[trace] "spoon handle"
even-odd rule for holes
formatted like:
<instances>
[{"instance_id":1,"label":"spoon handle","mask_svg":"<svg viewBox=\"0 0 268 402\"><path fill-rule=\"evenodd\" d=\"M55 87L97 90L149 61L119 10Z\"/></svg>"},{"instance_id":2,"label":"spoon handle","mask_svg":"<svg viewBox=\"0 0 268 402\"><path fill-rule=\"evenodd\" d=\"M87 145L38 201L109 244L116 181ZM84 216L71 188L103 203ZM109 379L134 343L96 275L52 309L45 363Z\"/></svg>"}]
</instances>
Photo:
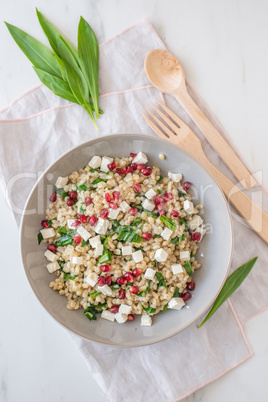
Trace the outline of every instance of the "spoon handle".
<instances>
[{"instance_id":1,"label":"spoon handle","mask_svg":"<svg viewBox=\"0 0 268 402\"><path fill-rule=\"evenodd\" d=\"M172 94L175 98L183 107L209 142L239 181L247 189L249 189L257 183L251 174L227 142L208 119L193 100L190 96L185 85L181 85L176 92Z\"/></svg>"}]
</instances>

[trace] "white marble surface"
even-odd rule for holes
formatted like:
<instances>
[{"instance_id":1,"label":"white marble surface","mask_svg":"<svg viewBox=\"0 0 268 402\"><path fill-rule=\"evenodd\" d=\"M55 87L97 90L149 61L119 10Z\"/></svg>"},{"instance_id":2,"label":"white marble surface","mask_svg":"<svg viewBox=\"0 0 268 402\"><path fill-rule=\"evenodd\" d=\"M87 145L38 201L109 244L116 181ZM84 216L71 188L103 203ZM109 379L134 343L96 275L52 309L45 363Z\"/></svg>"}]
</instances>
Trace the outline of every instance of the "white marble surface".
<instances>
[{"instance_id":1,"label":"white marble surface","mask_svg":"<svg viewBox=\"0 0 268 402\"><path fill-rule=\"evenodd\" d=\"M81 0L77 3L70 0L23 0L1 1L0 48L0 109L29 89L38 84L38 80L25 57L12 41L2 21L5 20L27 31L37 38L44 39L36 18L35 5L75 43L79 15L83 15L93 27L100 42L114 35L146 15L168 47L180 60L189 81L219 118L242 155L254 172L259 171L262 175L264 184L268 189L268 159L266 155L268 146L267 128L268 56L267 40L268 34L268 3L263 0L256 1L248 0L204 0L199 2L192 0L116 0ZM19 248L19 234L12 216L1 193L0 197L1 225L0 334L0 371L1 375L0 396L1 402L35 401L66 402L85 399L94 402L106 402L107 398L92 379L84 363L67 334L40 306L29 286L21 266ZM268 358L268 310L246 323L245 330L254 352L253 357L218 380L185 399L187 401L213 402L238 401L251 402L255 400L262 402L267 401L266 378Z\"/></svg>"}]
</instances>

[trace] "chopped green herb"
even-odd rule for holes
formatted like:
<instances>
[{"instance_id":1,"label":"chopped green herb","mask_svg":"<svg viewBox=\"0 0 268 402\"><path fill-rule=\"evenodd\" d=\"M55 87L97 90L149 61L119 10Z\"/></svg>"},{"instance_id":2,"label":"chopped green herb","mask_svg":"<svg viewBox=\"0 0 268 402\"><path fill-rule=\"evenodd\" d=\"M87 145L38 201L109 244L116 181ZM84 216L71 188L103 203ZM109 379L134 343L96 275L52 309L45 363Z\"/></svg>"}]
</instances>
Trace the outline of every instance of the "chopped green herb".
<instances>
[{"instance_id":1,"label":"chopped green herb","mask_svg":"<svg viewBox=\"0 0 268 402\"><path fill-rule=\"evenodd\" d=\"M38 242L39 246L42 241L43 239L43 236L41 232L39 232L37 236L38 240Z\"/></svg>"},{"instance_id":2,"label":"chopped green herb","mask_svg":"<svg viewBox=\"0 0 268 402\"><path fill-rule=\"evenodd\" d=\"M78 185L76 184L77 191L79 192L88 190L88 187L86 185L87 182L84 183L80 185Z\"/></svg>"},{"instance_id":3,"label":"chopped green herb","mask_svg":"<svg viewBox=\"0 0 268 402\"><path fill-rule=\"evenodd\" d=\"M158 261L155 260L154 264L155 266L156 269L158 265Z\"/></svg>"},{"instance_id":4,"label":"chopped green herb","mask_svg":"<svg viewBox=\"0 0 268 402\"><path fill-rule=\"evenodd\" d=\"M83 247L88 244L89 244L89 241L87 241L83 240L81 246Z\"/></svg>"},{"instance_id":5,"label":"chopped green herb","mask_svg":"<svg viewBox=\"0 0 268 402\"><path fill-rule=\"evenodd\" d=\"M83 208L83 206L85 203L86 202L82 202L80 206L80 214L84 214L86 211L87 210Z\"/></svg>"},{"instance_id":6,"label":"chopped green herb","mask_svg":"<svg viewBox=\"0 0 268 402\"><path fill-rule=\"evenodd\" d=\"M112 227L113 230L115 231L120 225L119 221L117 220L113 220Z\"/></svg>"},{"instance_id":7,"label":"chopped green herb","mask_svg":"<svg viewBox=\"0 0 268 402\"><path fill-rule=\"evenodd\" d=\"M58 230L60 234L63 234L63 236L59 238L57 238L54 242L55 246L66 246L72 244L73 244L74 234L75 236L76 231L71 229L67 230L63 227L59 227Z\"/></svg>"},{"instance_id":8,"label":"chopped green herb","mask_svg":"<svg viewBox=\"0 0 268 402\"><path fill-rule=\"evenodd\" d=\"M183 193L179 190L178 189L178 194L179 198L183 198L186 199L185 194Z\"/></svg>"},{"instance_id":9,"label":"chopped green herb","mask_svg":"<svg viewBox=\"0 0 268 402\"><path fill-rule=\"evenodd\" d=\"M177 287L174 292L173 297L181 297L182 295L179 291L179 290Z\"/></svg>"},{"instance_id":10,"label":"chopped green herb","mask_svg":"<svg viewBox=\"0 0 268 402\"><path fill-rule=\"evenodd\" d=\"M88 189L89 191L93 191L97 188L95 187L89 187Z\"/></svg>"},{"instance_id":11,"label":"chopped green herb","mask_svg":"<svg viewBox=\"0 0 268 402\"><path fill-rule=\"evenodd\" d=\"M157 189L157 191L160 195L162 192L162 190L161 189Z\"/></svg>"},{"instance_id":12,"label":"chopped green herb","mask_svg":"<svg viewBox=\"0 0 268 402\"><path fill-rule=\"evenodd\" d=\"M138 250L144 251L144 248L143 247L137 248L139 247L134 247L135 252L136 251L140 251Z\"/></svg>"},{"instance_id":13,"label":"chopped green herb","mask_svg":"<svg viewBox=\"0 0 268 402\"><path fill-rule=\"evenodd\" d=\"M171 239L171 243L174 244L180 243L181 242L185 240L185 234L183 234L183 235L179 237L177 235L175 238Z\"/></svg>"},{"instance_id":14,"label":"chopped green herb","mask_svg":"<svg viewBox=\"0 0 268 402\"><path fill-rule=\"evenodd\" d=\"M48 225L51 226L52 226L53 221L58 219L56 218L52 218L54 219L48 220Z\"/></svg>"},{"instance_id":15,"label":"chopped green herb","mask_svg":"<svg viewBox=\"0 0 268 402\"><path fill-rule=\"evenodd\" d=\"M141 292L137 294L137 296L142 297L143 296L150 291L150 286L151 280L148 280L148 285L146 289Z\"/></svg>"},{"instance_id":16,"label":"chopped green herb","mask_svg":"<svg viewBox=\"0 0 268 402\"><path fill-rule=\"evenodd\" d=\"M167 310L168 306L168 302L161 311L163 312Z\"/></svg>"},{"instance_id":17,"label":"chopped green herb","mask_svg":"<svg viewBox=\"0 0 268 402\"><path fill-rule=\"evenodd\" d=\"M173 220L163 215L163 216L160 217L160 219L170 230L174 231L176 227L175 221L174 223Z\"/></svg>"},{"instance_id":18,"label":"chopped green herb","mask_svg":"<svg viewBox=\"0 0 268 402\"><path fill-rule=\"evenodd\" d=\"M77 208L78 200L74 203L73 207L74 206L76 208Z\"/></svg>"},{"instance_id":19,"label":"chopped green herb","mask_svg":"<svg viewBox=\"0 0 268 402\"><path fill-rule=\"evenodd\" d=\"M91 184L92 185L94 185L100 182L106 182L109 180L107 179L98 178L94 180Z\"/></svg>"},{"instance_id":20,"label":"chopped green herb","mask_svg":"<svg viewBox=\"0 0 268 402\"><path fill-rule=\"evenodd\" d=\"M162 236L160 234L156 234L155 236L154 234L154 238L160 238Z\"/></svg>"},{"instance_id":21,"label":"chopped green herb","mask_svg":"<svg viewBox=\"0 0 268 402\"><path fill-rule=\"evenodd\" d=\"M159 183L163 180L163 176L160 175L159 179L155 182L158 184Z\"/></svg>"},{"instance_id":22,"label":"chopped green herb","mask_svg":"<svg viewBox=\"0 0 268 402\"><path fill-rule=\"evenodd\" d=\"M120 285L118 284L114 284L110 286L110 289L115 290L119 289L120 287Z\"/></svg>"},{"instance_id":23,"label":"chopped green herb","mask_svg":"<svg viewBox=\"0 0 268 402\"><path fill-rule=\"evenodd\" d=\"M126 242L127 241L137 243L141 243L142 239L142 237L138 235L137 231L130 226L124 226L118 225L115 231L117 234L118 232L118 241L122 241Z\"/></svg>"},{"instance_id":24,"label":"chopped green herb","mask_svg":"<svg viewBox=\"0 0 268 402\"><path fill-rule=\"evenodd\" d=\"M150 216L152 216L154 218L158 218L158 215L155 213L151 211L144 209L144 212Z\"/></svg>"},{"instance_id":25,"label":"chopped green herb","mask_svg":"<svg viewBox=\"0 0 268 402\"><path fill-rule=\"evenodd\" d=\"M149 303L147 308L146 308L143 306L142 305L143 310L150 314L152 314L156 312L156 308L154 308L150 307Z\"/></svg>"},{"instance_id":26,"label":"chopped green herb","mask_svg":"<svg viewBox=\"0 0 268 402\"><path fill-rule=\"evenodd\" d=\"M158 289L162 286L166 288L167 288L167 285L164 278L163 274L159 272L156 272L156 277L158 281Z\"/></svg>"},{"instance_id":27,"label":"chopped green herb","mask_svg":"<svg viewBox=\"0 0 268 402\"><path fill-rule=\"evenodd\" d=\"M84 311L84 315L91 321L92 320L97 320L97 316L95 315L99 312L94 308L96 307L92 307L91 306L87 307Z\"/></svg>"},{"instance_id":28,"label":"chopped green herb","mask_svg":"<svg viewBox=\"0 0 268 402\"><path fill-rule=\"evenodd\" d=\"M94 298L101 294L101 292L96 291L90 294L91 299L92 298Z\"/></svg>"},{"instance_id":29,"label":"chopped green herb","mask_svg":"<svg viewBox=\"0 0 268 402\"><path fill-rule=\"evenodd\" d=\"M188 223L185 218L181 218L180 220L180 224L181 226L184 225L185 227L184 231L186 232L188 229Z\"/></svg>"},{"instance_id":30,"label":"chopped green herb","mask_svg":"<svg viewBox=\"0 0 268 402\"><path fill-rule=\"evenodd\" d=\"M103 264L107 262L111 261L112 257L112 255L110 251L111 250L108 250L104 245L103 252L103 253L99 259L99 264Z\"/></svg>"},{"instance_id":31,"label":"chopped green herb","mask_svg":"<svg viewBox=\"0 0 268 402\"><path fill-rule=\"evenodd\" d=\"M138 205L134 204L133 207L135 207L140 210L144 210L143 209L142 205Z\"/></svg>"},{"instance_id":32,"label":"chopped green herb","mask_svg":"<svg viewBox=\"0 0 268 402\"><path fill-rule=\"evenodd\" d=\"M96 172L100 172L100 170L98 169L90 169L91 174L92 173Z\"/></svg>"},{"instance_id":33,"label":"chopped green herb","mask_svg":"<svg viewBox=\"0 0 268 402\"><path fill-rule=\"evenodd\" d=\"M63 271L62 270L63 274L63 280L72 280L76 278L77 276L78 275L74 275L70 273L67 273Z\"/></svg>"},{"instance_id":34,"label":"chopped green herb","mask_svg":"<svg viewBox=\"0 0 268 402\"><path fill-rule=\"evenodd\" d=\"M61 269L63 268L66 262L65 260L58 260L58 264L60 265Z\"/></svg>"},{"instance_id":35,"label":"chopped green herb","mask_svg":"<svg viewBox=\"0 0 268 402\"><path fill-rule=\"evenodd\" d=\"M57 229L57 231L60 232L58 233L62 235L67 234L67 229L65 227L59 226Z\"/></svg>"},{"instance_id":36,"label":"chopped green herb","mask_svg":"<svg viewBox=\"0 0 268 402\"><path fill-rule=\"evenodd\" d=\"M68 196L69 192L65 192L63 188L59 188L61 189L57 189L55 192L64 199Z\"/></svg>"},{"instance_id":37,"label":"chopped green herb","mask_svg":"<svg viewBox=\"0 0 268 402\"><path fill-rule=\"evenodd\" d=\"M193 252L191 252L190 257L191 258L195 257L194 256Z\"/></svg>"},{"instance_id":38,"label":"chopped green herb","mask_svg":"<svg viewBox=\"0 0 268 402\"><path fill-rule=\"evenodd\" d=\"M96 312L102 312L107 307L105 303L101 304L103 303L100 303L97 305L90 304L90 307L94 308L98 311Z\"/></svg>"},{"instance_id":39,"label":"chopped green herb","mask_svg":"<svg viewBox=\"0 0 268 402\"><path fill-rule=\"evenodd\" d=\"M140 218L136 218L132 224L131 225L131 226L135 226L135 227L139 225L141 222L142 224L142 219Z\"/></svg>"},{"instance_id":40,"label":"chopped green herb","mask_svg":"<svg viewBox=\"0 0 268 402\"><path fill-rule=\"evenodd\" d=\"M192 266L191 268L191 263L190 261L186 261L184 265L184 267L190 277L193 275Z\"/></svg>"}]
</instances>

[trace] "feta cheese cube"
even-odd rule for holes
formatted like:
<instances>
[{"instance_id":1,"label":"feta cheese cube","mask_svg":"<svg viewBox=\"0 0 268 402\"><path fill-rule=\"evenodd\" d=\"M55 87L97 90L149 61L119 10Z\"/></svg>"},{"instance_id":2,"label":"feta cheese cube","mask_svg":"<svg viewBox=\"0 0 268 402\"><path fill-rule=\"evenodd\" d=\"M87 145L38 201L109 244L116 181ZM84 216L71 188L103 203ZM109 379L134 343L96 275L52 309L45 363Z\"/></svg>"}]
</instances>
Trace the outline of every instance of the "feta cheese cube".
<instances>
[{"instance_id":1,"label":"feta cheese cube","mask_svg":"<svg viewBox=\"0 0 268 402\"><path fill-rule=\"evenodd\" d=\"M107 220L105 220L101 218L99 218L97 223L94 229L95 232L101 235L105 235L107 231L109 223L109 221Z\"/></svg>"},{"instance_id":2,"label":"feta cheese cube","mask_svg":"<svg viewBox=\"0 0 268 402\"><path fill-rule=\"evenodd\" d=\"M48 268L49 273L52 273L60 269L60 267L58 263L59 262L52 262L47 265L47 270Z\"/></svg>"},{"instance_id":3,"label":"feta cheese cube","mask_svg":"<svg viewBox=\"0 0 268 402\"><path fill-rule=\"evenodd\" d=\"M125 213L129 211L130 207L128 203L124 201L120 204L120 206L121 210Z\"/></svg>"},{"instance_id":4,"label":"feta cheese cube","mask_svg":"<svg viewBox=\"0 0 268 402\"><path fill-rule=\"evenodd\" d=\"M133 254L132 253L132 246L122 246L122 255L124 256Z\"/></svg>"},{"instance_id":5,"label":"feta cheese cube","mask_svg":"<svg viewBox=\"0 0 268 402\"><path fill-rule=\"evenodd\" d=\"M91 273L87 276L85 278L85 282L87 282L90 286L94 287L98 281L98 275L94 272L92 273Z\"/></svg>"},{"instance_id":6,"label":"feta cheese cube","mask_svg":"<svg viewBox=\"0 0 268 402\"><path fill-rule=\"evenodd\" d=\"M164 262L167 258L168 255L166 251L162 248L161 248L157 250L155 254L155 260L159 262Z\"/></svg>"},{"instance_id":7,"label":"feta cheese cube","mask_svg":"<svg viewBox=\"0 0 268 402\"><path fill-rule=\"evenodd\" d=\"M199 232L201 235L201 237L199 241L197 242L201 242L201 241L206 233L206 228L205 230L204 224L203 226L197 227L195 231L195 232Z\"/></svg>"},{"instance_id":8,"label":"feta cheese cube","mask_svg":"<svg viewBox=\"0 0 268 402\"><path fill-rule=\"evenodd\" d=\"M173 274L176 274L183 273L183 269L181 265L182 264L173 264L171 267Z\"/></svg>"},{"instance_id":9,"label":"feta cheese cube","mask_svg":"<svg viewBox=\"0 0 268 402\"><path fill-rule=\"evenodd\" d=\"M154 202L151 201L147 199L145 199L142 203L142 207L147 210L150 211L154 211L152 210L156 207L155 206Z\"/></svg>"},{"instance_id":10,"label":"feta cheese cube","mask_svg":"<svg viewBox=\"0 0 268 402\"><path fill-rule=\"evenodd\" d=\"M125 323L127 320L128 316L125 314L119 313L119 312L114 315L114 316L117 322L121 324L121 323Z\"/></svg>"},{"instance_id":11,"label":"feta cheese cube","mask_svg":"<svg viewBox=\"0 0 268 402\"><path fill-rule=\"evenodd\" d=\"M183 204L183 207L186 213L187 212L189 214L193 214L194 212L194 206L192 202L188 200L185 200Z\"/></svg>"},{"instance_id":12,"label":"feta cheese cube","mask_svg":"<svg viewBox=\"0 0 268 402\"><path fill-rule=\"evenodd\" d=\"M100 170L107 173L109 171L108 164L112 163L114 159L109 157L103 157L101 163L101 165Z\"/></svg>"},{"instance_id":13,"label":"feta cheese cube","mask_svg":"<svg viewBox=\"0 0 268 402\"><path fill-rule=\"evenodd\" d=\"M83 263L83 257L73 257L72 259L72 263L78 265L82 265Z\"/></svg>"},{"instance_id":14,"label":"feta cheese cube","mask_svg":"<svg viewBox=\"0 0 268 402\"><path fill-rule=\"evenodd\" d=\"M132 309L132 307L125 304L121 304L119 308L119 313L128 315L129 314L131 313Z\"/></svg>"},{"instance_id":15,"label":"feta cheese cube","mask_svg":"<svg viewBox=\"0 0 268 402\"><path fill-rule=\"evenodd\" d=\"M103 285L105 286L98 286L98 290L104 294L105 295L112 296L112 291L108 285Z\"/></svg>"},{"instance_id":16,"label":"feta cheese cube","mask_svg":"<svg viewBox=\"0 0 268 402\"><path fill-rule=\"evenodd\" d=\"M145 195L148 199L152 199L155 195L156 196L157 193L152 189L148 190L145 194Z\"/></svg>"},{"instance_id":17,"label":"feta cheese cube","mask_svg":"<svg viewBox=\"0 0 268 402\"><path fill-rule=\"evenodd\" d=\"M173 231L167 227L166 227L161 234L161 237L165 240L169 240L170 236L172 235Z\"/></svg>"},{"instance_id":18,"label":"feta cheese cube","mask_svg":"<svg viewBox=\"0 0 268 402\"><path fill-rule=\"evenodd\" d=\"M78 225L77 232L86 242L91 236L91 235L81 224L79 227Z\"/></svg>"},{"instance_id":19,"label":"feta cheese cube","mask_svg":"<svg viewBox=\"0 0 268 402\"><path fill-rule=\"evenodd\" d=\"M44 254L47 259L52 262L53 262L57 261L59 257L54 253L49 250L47 250Z\"/></svg>"},{"instance_id":20,"label":"feta cheese cube","mask_svg":"<svg viewBox=\"0 0 268 402\"><path fill-rule=\"evenodd\" d=\"M182 298L178 297L175 297L173 298L169 301L168 306L169 309L173 309L180 310L185 304L185 303Z\"/></svg>"},{"instance_id":21,"label":"feta cheese cube","mask_svg":"<svg viewBox=\"0 0 268 402\"><path fill-rule=\"evenodd\" d=\"M187 261L191 260L190 259L190 252L188 251L181 251L180 254L180 259L182 262Z\"/></svg>"},{"instance_id":22,"label":"feta cheese cube","mask_svg":"<svg viewBox=\"0 0 268 402\"><path fill-rule=\"evenodd\" d=\"M43 239L47 239L55 236L55 232L53 228L47 228L40 230L41 235L42 233Z\"/></svg>"},{"instance_id":23,"label":"feta cheese cube","mask_svg":"<svg viewBox=\"0 0 268 402\"><path fill-rule=\"evenodd\" d=\"M55 184L56 187L59 188L64 188L68 182L68 177L63 177L59 176L57 179L56 183Z\"/></svg>"},{"instance_id":24,"label":"feta cheese cube","mask_svg":"<svg viewBox=\"0 0 268 402\"><path fill-rule=\"evenodd\" d=\"M108 310L104 310L103 312L102 310L101 317L101 318L114 322L115 318L115 315L109 311Z\"/></svg>"},{"instance_id":25,"label":"feta cheese cube","mask_svg":"<svg viewBox=\"0 0 268 402\"><path fill-rule=\"evenodd\" d=\"M139 152L135 158L134 157L133 163L140 164L144 164L148 162L148 159L145 153L141 152Z\"/></svg>"},{"instance_id":26,"label":"feta cheese cube","mask_svg":"<svg viewBox=\"0 0 268 402\"><path fill-rule=\"evenodd\" d=\"M193 216L191 221L188 221L188 225L191 230L195 230L198 226L202 225L203 221L201 217L199 215L195 215Z\"/></svg>"},{"instance_id":27,"label":"feta cheese cube","mask_svg":"<svg viewBox=\"0 0 268 402\"><path fill-rule=\"evenodd\" d=\"M135 262L138 263L142 261L143 259L143 254L141 250L139 250L137 251L132 253L132 256Z\"/></svg>"},{"instance_id":28,"label":"feta cheese cube","mask_svg":"<svg viewBox=\"0 0 268 402\"><path fill-rule=\"evenodd\" d=\"M74 224L76 220L74 219L70 219L68 220L67 221L67 225L69 229L74 229L75 227L71 225Z\"/></svg>"},{"instance_id":29,"label":"feta cheese cube","mask_svg":"<svg viewBox=\"0 0 268 402\"><path fill-rule=\"evenodd\" d=\"M141 326L151 326L152 324L152 319L149 315L143 314L141 318Z\"/></svg>"},{"instance_id":30,"label":"feta cheese cube","mask_svg":"<svg viewBox=\"0 0 268 402\"><path fill-rule=\"evenodd\" d=\"M101 244L98 244L96 248L95 247L94 258L96 258L102 255L103 254L103 250L104 248L103 244L99 243Z\"/></svg>"},{"instance_id":31,"label":"feta cheese cube","mask_svg":"<svg viewBox=\"0 0 268 402\"><path fill-rule=\"evenodd\" d=\"M120 208L114 209L110 208L112 209L109 209L109 213L108 218L113 219L117 219L117 217L120 211Z\"/></svg>"},{"instance_id":32,"label":"feta cheese cube","mask_svg":"<svg viewBox=\"0 0 268 402\"><path fill-rule=\"evenodd\" d=\"M89 240L89 242L92 248L96 248L100 243L101 245L100 236L98 235L94 237Z\"/></svg>"},{"instance_id":33,"label":"feta cheese cube","mask_svg":"<svg viewBox=\"0 0 268 402\"><path fill-rule=\"evenodd\" d=\"M153 279L156 273L156 271L155 270L151 268L147 268L145 273L144 278L151 280Z\"/></svg>"},{"instance_id":34,"label":"feta cheese cube","mask_svg":"<svg viewBox=\"0 0 268 402\"><path fill-rule=\"evenodd\" d=\"M168 176L172 181L176 182L180 182L182 178L182 174L180 174L168 172Z\"/></svg>"},{"instance_id":35,"label":"feta cheese cube","mask_svg":"<svg viewBox=\"0 0 268 402\"><path fill-rule=\"evenodd\" d=\"M99 156L93 156L89 163L87 164L94 169L96 169L100 167L101 163L101 157Z\"/></svg>"}]
</instances>

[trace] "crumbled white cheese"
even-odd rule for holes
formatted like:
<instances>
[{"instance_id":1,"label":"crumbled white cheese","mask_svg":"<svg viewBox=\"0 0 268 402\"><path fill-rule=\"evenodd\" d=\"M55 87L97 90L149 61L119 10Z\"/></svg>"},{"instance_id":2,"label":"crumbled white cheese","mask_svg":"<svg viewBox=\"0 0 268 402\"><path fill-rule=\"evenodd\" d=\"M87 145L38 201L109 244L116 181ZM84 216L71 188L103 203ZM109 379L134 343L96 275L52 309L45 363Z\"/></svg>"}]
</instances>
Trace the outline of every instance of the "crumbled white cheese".
<instances>
[{"instance_id":1,"label":"crumbled white cheese","mask_svg":"<svg viewBox=\"0 0 268 402\"><path fill-rule=\"evenodd\" d=\"M121 304L119 308L119 313L128 315L129 314L131 313L132 309L132 307L125 304Z\"/></svg>"},{"instance_id":2,"label":"crumbled white cheese","mask_svg":"<svg viewBox=\"0 0 268 402\"><path fill-rule=\"evenodd\" d=\"M130 208L129 204L127 202L123 201L122 202L120 205L120 207L124 213L128 212Z\"/></svg>"},{"instance_id":3,"label":"crumbled white cheese","mask_svg":"<svg viewBox=\"0 0 268 402\"><path fill-rule=\"evenodd\" d=\"M145 274L144 273L144 278L151 280L153 279L156 273L156 271L155 270L151 268L147 268Z\"/></svg>"},{"instance_id":4,"label":"crumbled white cheese","mask_svg":"<svg viewBox=\"0 0 268 402\"><path fill-rule=\"evenodd\" d=\"M185 200L183 204L183 207L186 213L187 212L189 214L193 214L194 212L194 206L192 202L188 200Z\"/></svg>"},{"instance_id":5,"label":"crumbled white cheese","mask_svg":"<svg viewBox=\"0 0 268 402\"><path fill-rule=\"evenodd\" d=\"M193 216L191 221L188 221L188 225L191 230L195 230L198 226L202 225L203 221L201 217L199 215L195 215Z\"/></svg>"},{"instance_id":6,"label":"crumbled white cheese","mask_svg":"<svg viewBox=\"0 0 268 402\"><path fill-rule=\"evenodd\" d=\"M47 265L47 270L48 268L49 273L53 273L58 270L60 269L60 267L58 263L59 262L52 262Z\"/></svg>"},{"instance_id":7,"label":"crumbled white cheese","mask_svg":"<svg viewBox=\"0 0 268 402\"><path fill-rule=\"evenodd\" d=\"M152 324L152 319L149 315L145 314L144 313L141 317L141 326L151 326Z\"/></svg>"},{"instance_id":8,"label":"crumbled white cheese","mask_svg":"<svg viewBox=\"0 0 268 402\"><path fill-rule=\"evenodd\" d=\"M128 318L129 317L125 314L122 314L118 312L118 314L117 312L114 316L117 322L121 324L122 323L126 322Z\"/></svg>"},{"instance_id":9,"label":"crumbled white cheese","mask_svg":"<svg viewBox=\"0 0 268 402\"><path fill-rule=\"evenodd\" d=\"M103 285L105 286L98 286L98 290L104 294L105 295L112 296L112 291L108 285Z\"/></svg>"},{"instance_id":10,"label":"crumbled white cheese","mask_svg":"<svg viewBox=\"0 0 268 402\"><path fill-rule=\"evenodd\" d=\"M176 274L183 273L183 269L181 265L182 264L173 264L171 267L173 274Z\"/></svg>"},{"instance_id":11,"label":"crumbled white cheese","mask_svg":"<svg viewBox=\"0 0 268 402\"><path fill-rule=\"evenodd\" d=\"M109 171L108 164L112 163L114 159L109 157L103 157L101 163L101 165L100 170L107 173Z\"/></svg>"},{"instance_id":12,"label":"crumbled white cheese","mask_svg":"<svg viewBox=\"0 0 268 402\"><path fill-rule=\"evenodd\" d=\"M120 211L120 208L114 209L110 208L109 211L109 213L108 218L113 219L117 219L117 217Z\"/></svg>"},{"instance_id":13,"label":"crumbled white cheese","mask_svg":"<svg viewBox=\"0 0 268 402\"><path fill-rule=\"evenodd\" d=\"M190 252L188 251L181 251L180 254L180 259L182 262L187 261L191 260L190 259Z\"/></svg>"},{"instance_id":14,"label":"crumbled white cheese","mask_svg":"<svg viewBox=\"0 0 268 402\"><path fill-rule=\"evenodd\" d=\"M61 177L61 176L57 178L55 185L58 188L64 188L68 182L68 177Z\"/></svg>"},{"instance_id":15,"label":"crumbled white cheese","mask_svg":"<svg viewBox=\"0 0 268 402\"><path fill-rule=\"evenodd\" d=\"M169 309L173 309L180 310L185 304L185 303L182 298L178 297L175 297L173 298L169 301L168 306Z\"/></svg>"},{"instance_id":16,"label":"crumbled white cheese","mask_svg":"<svg viewBox=\"0 0 268 402\"><path fill-rule=\"evenodd\" d=\"M147 210L150 211L154 211L152 210L156 207L155 206L154 202L151 201L147 199L144 199L143 203L142 201L142 207Z\"/></svg>"},{"instance_id":17,"label":"crumbled white cheese","mask_svg":"<svg viewBox=\"0 0 268 402\"><path fill-rule=\"evenodd\" d=\"M87 164L94 169L96 169L100 167L101 163L101 157L99 156L93 156L89 163Z\"/></svg>"},{"instance_id":18,"label":"crumbled white cheese","mask_svg":"<svg viewBox=\"0 0 268 402\"><path fill-rule=\"evenodd\" d=\"M109 221L107 220L105 220L101 218L99 218L97 223L94 229L95 232L101 235L105 235L107 231L109 225Z\"/></svg>"},{"instance_id":19,"label":"crumbled white cheese","mask_svg":"<svg viewBox=\"0 0 268 402\"><path fill-rule=\"evenodd\" d=\"M172 235L173 231L167 227L166 227L161 234L161 237L165 240L169 240L170 236Z\"/></svg>"},{"instance_id":20,"label":"crumbled white cheese","mask_svg":"<svg viewBox=\"0 0 268 402\"><path fill-rule=\"evenodd\" d=\"M53 262L57 261L59 257L54 253L49 250L47 250L44 254L47 259L52 262Z\"/></svg>"},{"instance_id":21,"label":"crumbled white cheese","mask_svg":"<svg viewBox=\"0 0 268 402\"><path fill-rule=\"evenodd\" d=\"M101 318L114 322L115 318L115 314L114 314L107 310L103 310L105 311L102 311L101 316Z\"/></svg>"},{"instance_id":22,"label":"crumbled white cheese","mask_svg":"<svg viewBox=\"0 0 268 402\"><path fill-rule=\"evenodd\" d=\"M144 164L148 162L148 158L147 157L143 152L139 152L135 158L134 157L133 163L140 164Z\"/></svg>"},{"instance_id":23,"label":"crumbled white cheese","mask_svg":"<svg viewBox=\"0 0 268 402\"><path fill-rule=\"evenodd\" d=\"M98 281L98 275L94 272L92 273L91 273L87 276L85 278L85 282L87 282L90 286L94 287Z\"/></svg>"},{"instance_id":24,"label":"crumbled white cheese","mask_svg":"<svg viewBox=\"0 0 268 402\"><path fill-rule=\"evenodd\" d=\"M157 193L152 189L148 190L145 194L145 196L148 198L146 199L151 199L155 196L156 196Z\"/></svg>"},{"instance_id":25,"label":"crumbled white cheese","mask_svg":"<svg viewBox=\"0 0 268 402\"><path fill-rule=\"evenodd\" d=\"M81 224L77 229L77 233L86 241L91 237L91 235Z\"/></svg>"},{"instance_id":26,"label":"crumbled white cheese","mask_svg":"<svg viewBox=\"0 0 268 402\"><path fill-rule=\"evenodd\" d=\"M72 259L72 263L78 265L82 265L83 263L83 257L73 257Z\"/></svg>"},{"instance_id":27,"label":"crumbled white cheese","mask_svg":"<svg viewBox=\"0 0 268 402\"><path fill-rule=\"evenodd\" d=\"M43 239L47 239L55 236L55 232L53 228L45 228L41 230L40 231L41 235L42 233Z\"/></svg>"},{"instance_id":28,"label":"crumbled white cheese","mask_svg":"<svg viewBox=\"0 0 268 402\"><path fill-rule=\"evenodd\" d=\"M104 248L103 244L99 243L101 244L98 244L96 248L95 247L94 258L96 258L102 255L103 254L103 250Z\"/></svg>"},{"instance_id":29,"label":"crumbled white cheese","mask_svg":"<svg viewBox=\"0 0 268 402\"><path fill-rule=\"evenodd\" d=\"M99 244L101 244L100 238L99 234L98 236L96 236L90 239L89 242L92 248L96 248Z\"/></svg>"},{"instance_id":30,"label":"crumbled white cheese","mask_svg":"<svg viewBox=\"0 0 268 402\"><path fill-rule=\"evenodd\" d=\"M122 255L124 256L133 254L132 253L132 246L122 246Z\"/></svg>"},{"instance_id":31,"label":"crumbled white cheese","mask_svg":"<svg viewBox=\"0 0 268 402\"><path fill-rule=\"evenodd\" d=\"M161 248L157 250L155 254L155 260L159 262L164 262L167 258L168 255L166 251L162 248Z\"/></svg>"},{"instance_id":32,"label":"crumbled white cheese","mask_svg":"<svg viewBox=\"0 0 268 402\"><path fill-rule=\"evenodd\" d=\"M139 250L137 251L132 253L132 256L135 262L138 263L142 261L143 259L143 254L141 250Z\"/></svg>"},{"instance_id":33,"label":"crumbled white cheese","mask_svg":"<svg viewBox=\"0 0 268 402\"><path fill-rule=\"evenodd\" d=\"M168 172L168 176L172 181L176 182L180 182L182 178L182 174L180 174Z\"/></svg>"}]
</instances>

